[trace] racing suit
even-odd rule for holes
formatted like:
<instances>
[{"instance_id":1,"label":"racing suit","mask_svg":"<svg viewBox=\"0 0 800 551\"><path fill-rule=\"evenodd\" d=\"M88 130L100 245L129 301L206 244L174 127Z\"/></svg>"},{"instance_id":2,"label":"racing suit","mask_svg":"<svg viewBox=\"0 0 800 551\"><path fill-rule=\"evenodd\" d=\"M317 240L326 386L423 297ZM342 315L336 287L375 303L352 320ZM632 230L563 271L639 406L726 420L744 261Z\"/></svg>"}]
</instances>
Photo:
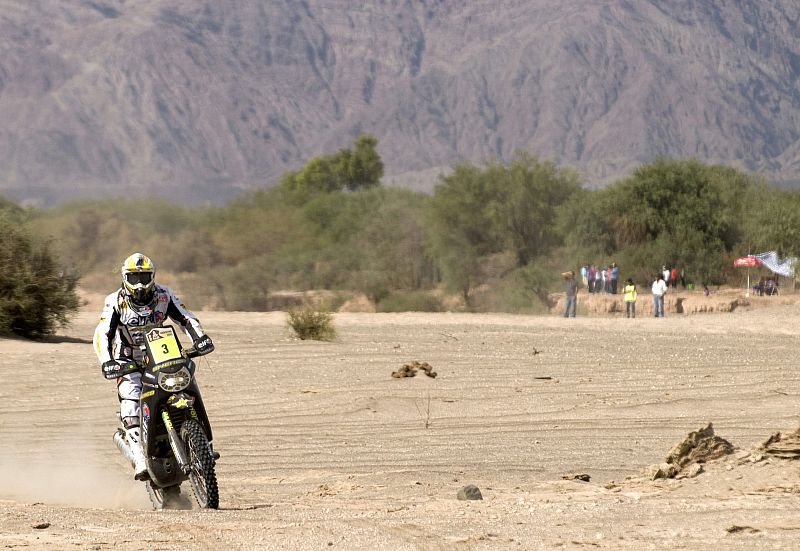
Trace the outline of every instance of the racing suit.
<instances>
[{"instance_id":1,"label":"racing suit","mask_svg":"<svg viewBox=\"0 0 800 551\"><path fill-rule=\"evenodd\" d=\"M144 341L145 333L155 327L160 327L168 317L182 326L185 332L198 347L203 346L203 354L213 351L213 344L205 334L196 316L184 307L179 299L169 287L156 284L149 304L142 306L134 303L122 288L106 297L104 308L94 335L94 348L106 378L114 378L113 368L132 362L142 366L143 355L140 346ZM145 462L140 439L140 413L139 400L142 388L141 371L116 377L120 409L120 416L135 462L135 478L142 481L147 478Z\"/></svg>"}]
</instances>

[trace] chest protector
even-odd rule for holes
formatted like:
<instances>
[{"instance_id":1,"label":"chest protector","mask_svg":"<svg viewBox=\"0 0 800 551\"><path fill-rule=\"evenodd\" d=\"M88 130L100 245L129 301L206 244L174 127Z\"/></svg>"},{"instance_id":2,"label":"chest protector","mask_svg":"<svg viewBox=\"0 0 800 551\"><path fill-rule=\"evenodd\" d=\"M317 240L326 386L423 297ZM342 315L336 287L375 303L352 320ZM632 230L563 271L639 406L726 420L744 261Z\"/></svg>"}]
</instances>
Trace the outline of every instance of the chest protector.
<instances>
[{"instance_id":1,"label":"chest protector","mask_svg":"<svg viewBox=\"0 0 800 551\"><path fill-rule=\"evenodd\" d=\"M144 341L146 332L155 327L161 326L166 318L170 299L169 294L158 286L156 286L153 299L148 305L140 305L133 303L126 294L120 291L117 297L117 306L120 318L120 337L123 348L123 356L131 357L135 360L140 360L141 353L138 348Z\"/></svg>"}]
</instances>

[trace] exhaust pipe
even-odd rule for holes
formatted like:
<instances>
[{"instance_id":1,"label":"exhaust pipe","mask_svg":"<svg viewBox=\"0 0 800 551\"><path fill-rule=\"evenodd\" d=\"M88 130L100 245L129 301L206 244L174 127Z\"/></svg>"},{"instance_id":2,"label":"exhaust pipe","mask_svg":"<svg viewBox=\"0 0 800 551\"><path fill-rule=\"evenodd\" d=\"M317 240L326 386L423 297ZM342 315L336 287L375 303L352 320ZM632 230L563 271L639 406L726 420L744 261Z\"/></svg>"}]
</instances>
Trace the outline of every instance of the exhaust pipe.
<instances>
[{"instance_id":1,"label":"exhaust pipe","mask_svg":"<svg viewBox=\"0 0 800 551\"><path fill-rule=\"evenodd\" d=\"M114 433L113 440L116 445L122 454L130 463L133 468L134 465L134 460L132 452L126 440L125 433L120 429L116 429L118 430Z\"/></svg>"}]
</instances>

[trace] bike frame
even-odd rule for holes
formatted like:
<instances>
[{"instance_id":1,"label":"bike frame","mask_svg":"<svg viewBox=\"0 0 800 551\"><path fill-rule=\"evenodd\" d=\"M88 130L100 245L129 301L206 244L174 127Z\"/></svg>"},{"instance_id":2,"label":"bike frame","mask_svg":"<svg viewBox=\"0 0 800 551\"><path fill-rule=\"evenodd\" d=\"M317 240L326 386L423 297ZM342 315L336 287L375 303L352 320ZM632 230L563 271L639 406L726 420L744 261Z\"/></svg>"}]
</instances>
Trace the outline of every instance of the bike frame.
<instances>
[{"instance_id":1,"label":"bike frame","mask_svg":"<svg viewBox=\"0 0 800 551\"><path fill-rule=\"evenodd\" d=\"M172 486L185 480L190 467L186 449L179 435L180 423L189 418L194 419L202 426L209 441L213 440L211 428L194 375L196 366L190 358L185 357L172 327L166 326L147 332L140 404L140 417L142 444L152 482L161 487ZM177 392L170 392L160 387L157 381L159 373L169 374L178 372L185 367L191 375L191 381L187 387Z\"/></svg>"}]
</instances>

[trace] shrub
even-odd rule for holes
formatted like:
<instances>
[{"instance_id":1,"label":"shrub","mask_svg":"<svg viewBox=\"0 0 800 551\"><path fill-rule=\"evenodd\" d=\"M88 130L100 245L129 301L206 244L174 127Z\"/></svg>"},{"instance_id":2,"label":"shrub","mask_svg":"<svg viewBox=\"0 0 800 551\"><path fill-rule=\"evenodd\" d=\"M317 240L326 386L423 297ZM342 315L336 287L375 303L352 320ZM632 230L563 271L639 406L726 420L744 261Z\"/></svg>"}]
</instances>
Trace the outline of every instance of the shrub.
<instances>
[{"instance_id":1,"label":"shrub","mask_svg":"<svg viewBox=\"0 0 800 551\"><path fill-rule=\"evenodd\" d=\"M333 325L333 314L328 311L324 311L316 310L309 305L298 308L288 310L287 318L288 324L298 337L302 340L312 339L310 340L330 341L334 340L336 336L336 331Z\"/></svg>"},{"instance_id":2,"label":"shrub","mask_svg":"<svg viewBox=\"0 0 800 551\"><path fill-rule=\"evenodd\" d=\"M66 274L56 264L48 242L41 242L34 239L24 226L20 225L5 213L0 212L0 286L0 334L15 334L30 338L39 338L54 333L57 326L66 325L68 314L77 310L79 304L75 289L77 277Z\"/></svg>"}]
</instances>

